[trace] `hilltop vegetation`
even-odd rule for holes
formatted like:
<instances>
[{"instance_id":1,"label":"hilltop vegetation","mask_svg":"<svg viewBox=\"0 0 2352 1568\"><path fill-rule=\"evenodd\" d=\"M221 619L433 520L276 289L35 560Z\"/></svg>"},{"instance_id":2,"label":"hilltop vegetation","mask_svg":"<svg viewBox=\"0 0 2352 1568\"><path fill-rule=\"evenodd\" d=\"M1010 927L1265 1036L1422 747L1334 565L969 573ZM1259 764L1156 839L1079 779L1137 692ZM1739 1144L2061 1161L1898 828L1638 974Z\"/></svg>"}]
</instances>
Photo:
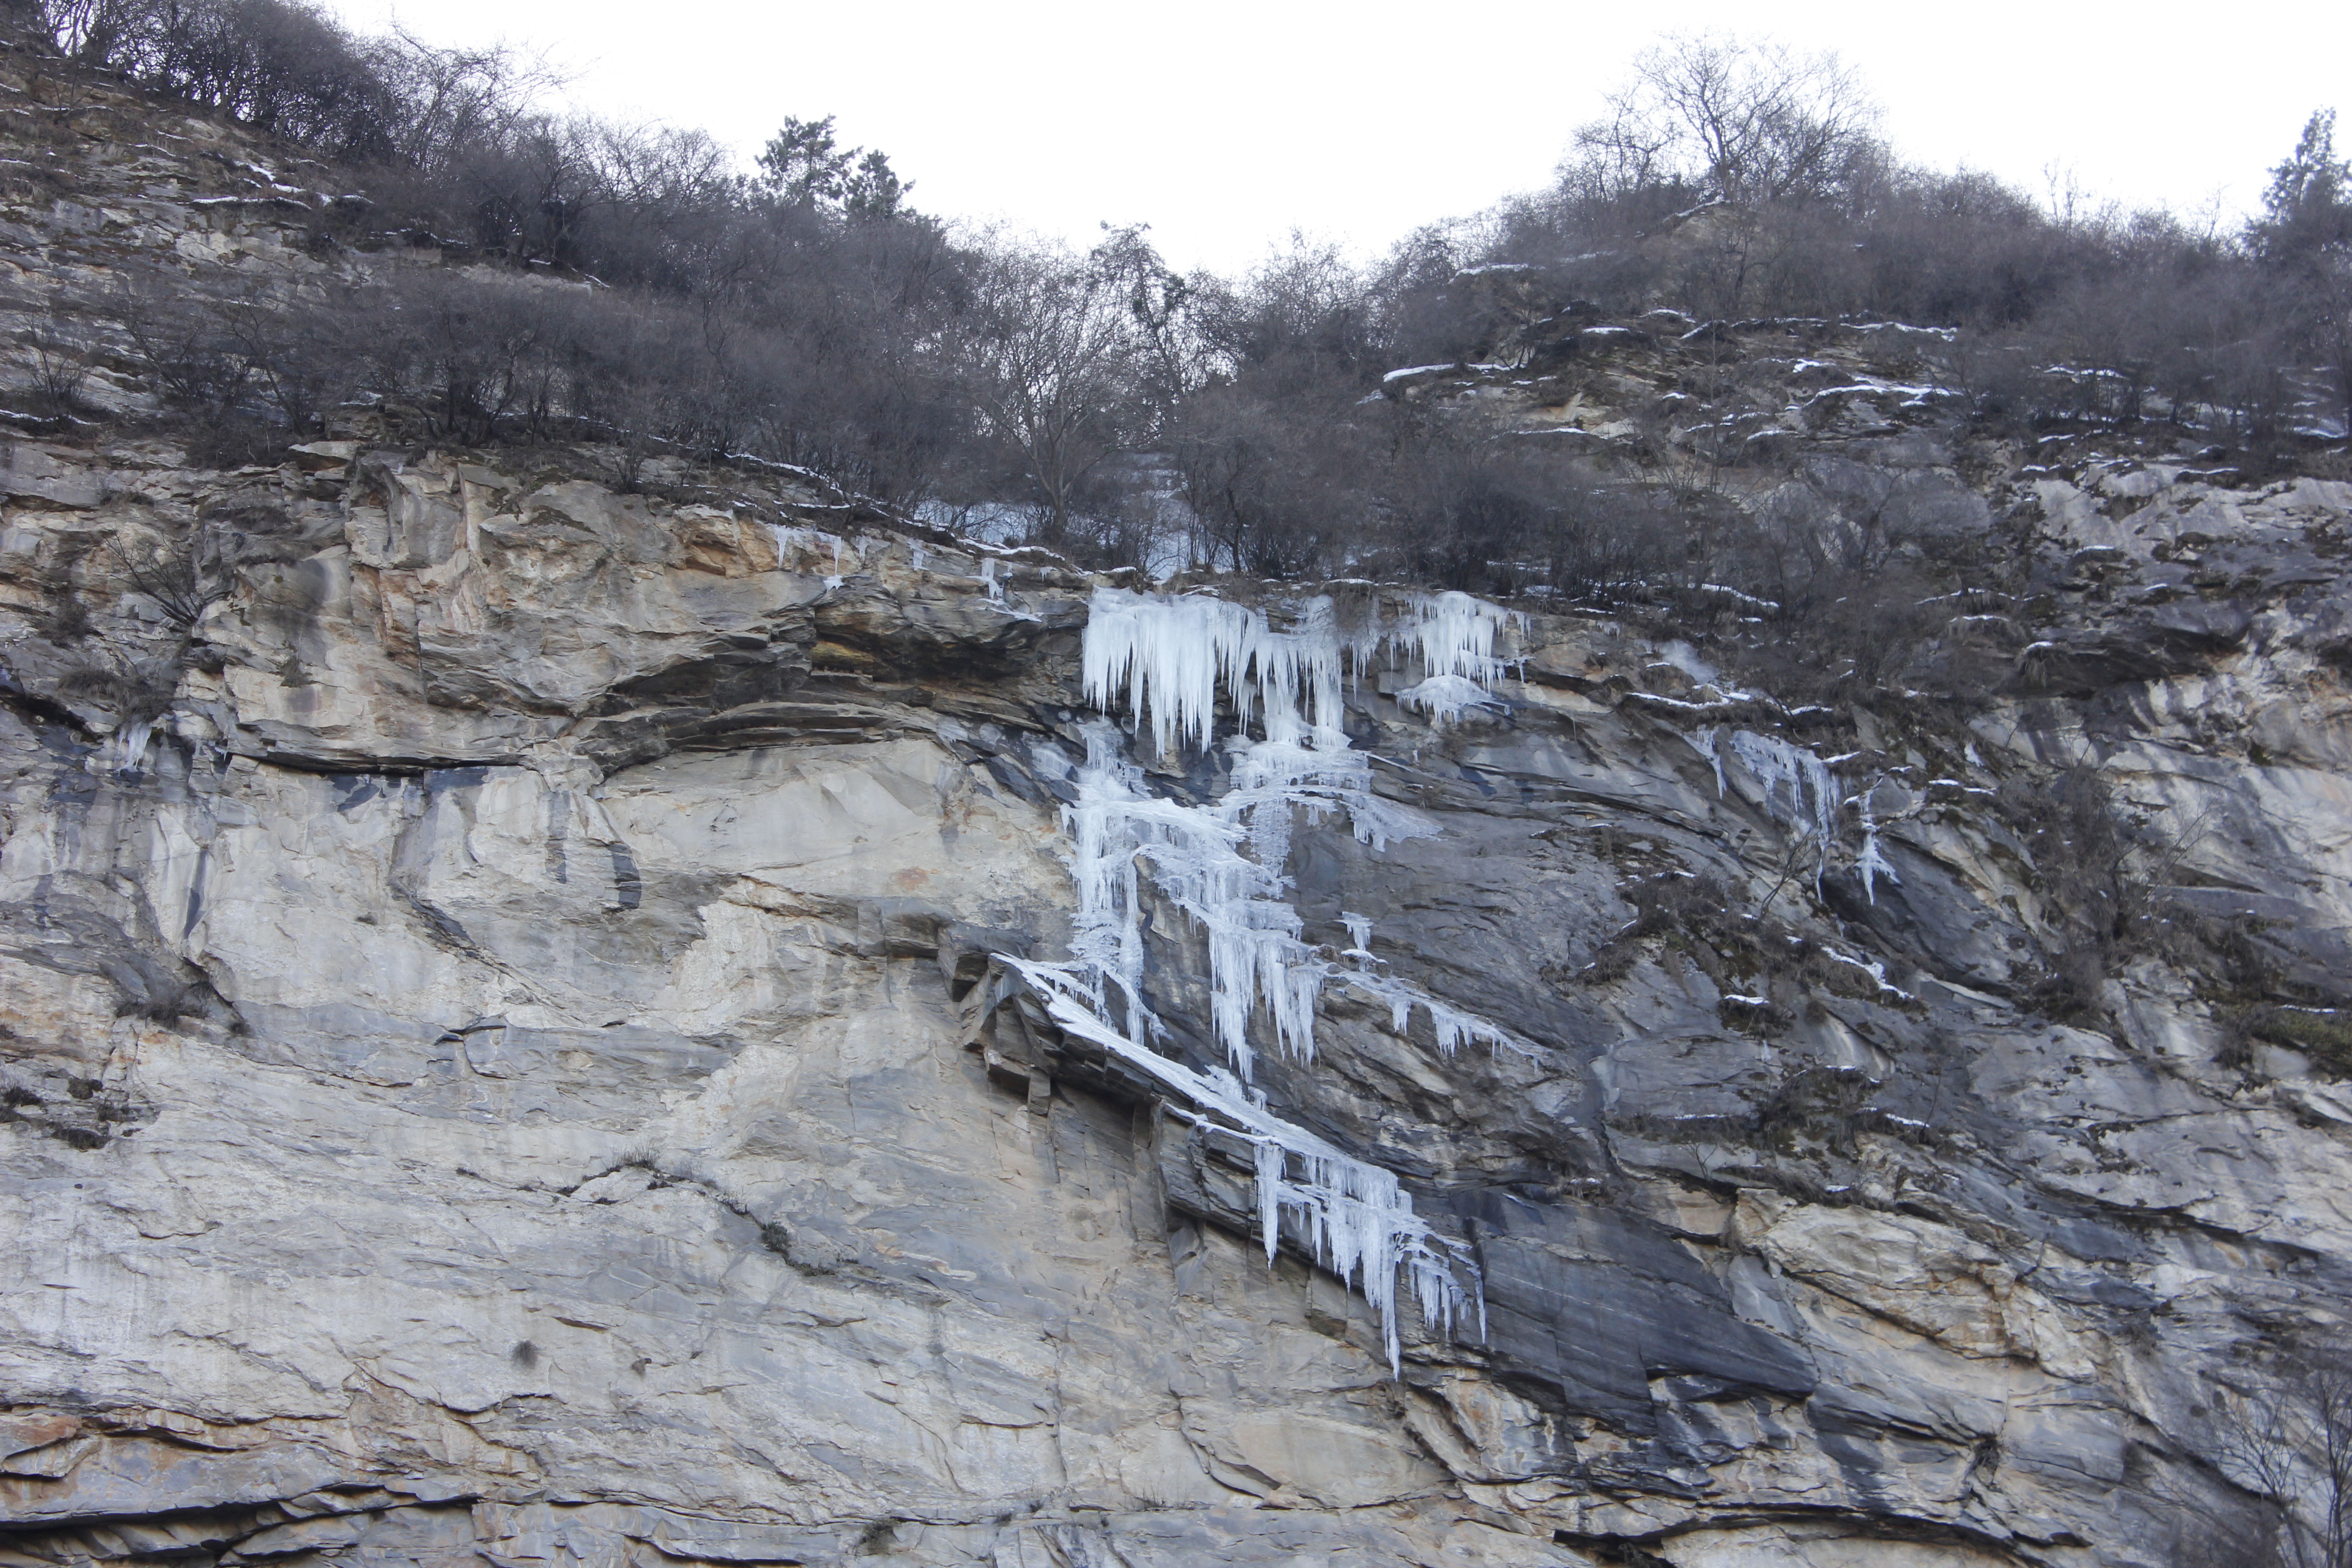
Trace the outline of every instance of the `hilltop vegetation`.
<instances>
[{"instance_id":1,"label":"hilltop vegetation","mask_svg":"<svg viewBox=\"0 0 2352 1568\"><path fill-rule=\"evenodd\" d=\"M1984 175L1911 167L1877 136L1863 87L1832 59L1720 39L1672 38L1639 60L1603 120L1579 131L1553 187L1411 237L1371 269L1302 244L1239 279L1174 273L1140 227L1109 234L1088 254L940 223L880 152L838 146L829 120L789 121L750 171L698 131L627 127L546 109L548 74L526 57L353 36L299 0L17 0L26 47L54 52L57 89L99 72L235 119L316 159L302 212L318 271L299 285L154 269L71 307L109 321L167 416L222 460L257 456L365 417L420 443L602 443L627 484L656 452L796 464L893 508L1013 533L1096 563L1188 564L1280 577L1361 573L1500 593L1657 595L1711 583L1786 605L1792 541L1844 580L1896 567L1944 593L2018 586L1984 577L1985 537L1953 538L1951 506L1913 489L1839 540L1813 525L1856 512L1799 447L1745 429L1783 392L1736 385L1759 331L1813 342L1838 322L1926 327L1873 362L1927 390L1944 421L1994 441L2110 428L2137 449L2263 476L2339 469L2352 386L2352 202L2324 112L2274 174L2263 219L2241 233L2071 201L2047 205ZM1564 407L1583 389L1576 374L1616 330L1664 356L1607 443L1530 441L1496 409ZM58 343L20 412L76 418L73 342ZM1421 396L1398 367L1462 367L1479 395Z\"/></svg>"}]
</instances>

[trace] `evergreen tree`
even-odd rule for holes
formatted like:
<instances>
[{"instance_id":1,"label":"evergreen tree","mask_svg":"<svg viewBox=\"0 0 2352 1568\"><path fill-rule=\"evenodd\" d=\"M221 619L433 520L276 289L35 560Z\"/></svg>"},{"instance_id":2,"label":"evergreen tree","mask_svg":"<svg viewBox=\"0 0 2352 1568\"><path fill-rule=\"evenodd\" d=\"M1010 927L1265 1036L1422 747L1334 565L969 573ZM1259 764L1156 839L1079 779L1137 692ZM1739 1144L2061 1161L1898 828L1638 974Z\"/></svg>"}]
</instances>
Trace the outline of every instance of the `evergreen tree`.
<instances>
[{"instance_id":1,"label":"evergreen tree","mask_svg":"<svg viewBox=\"0 0 2352 1568\"><path fill-rule=\"evenodd\" d=\"M2352 245L2352 167L2336 157L2333 137L2336 112L2329 109L2314 113L2305 123L2292 156L2272 171L2272 181L2264 198L2265 216L2255 226L2255 246L2267 261L2294 267L2324 266Z\"/></svg>"},{"instance_id":2,"label":"evergreen tree","mask_svg":"<svg viewBox=\"0 0 2352 1568\"><path fill-rule=\"evenodd\" d=\"M2254 225L2250 237L2259 258L2280 273L2291 294L2309 352L2321 361L2336 399L2337 418L2352 431L2352 167L2336 157L2333 138L2335 111L2315 111L2305 123L2292 156L2273 169L2263 217Z\"/></svg>"}]
</instances>

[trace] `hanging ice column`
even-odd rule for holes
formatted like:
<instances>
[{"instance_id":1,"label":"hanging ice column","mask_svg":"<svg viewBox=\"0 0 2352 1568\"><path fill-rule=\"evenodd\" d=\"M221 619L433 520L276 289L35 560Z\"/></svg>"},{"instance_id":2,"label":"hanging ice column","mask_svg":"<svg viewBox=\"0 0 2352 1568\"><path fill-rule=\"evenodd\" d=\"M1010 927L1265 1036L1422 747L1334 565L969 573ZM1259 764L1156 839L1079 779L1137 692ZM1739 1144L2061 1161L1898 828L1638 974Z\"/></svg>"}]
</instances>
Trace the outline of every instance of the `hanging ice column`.
<instances>
[{"instance_id":1,"label":"hanging ice column","mask_svg":"<svg viewBox=\"0 0 2352 1568\"><path fill-rule=\"evenodd\" d=\"M1412 653L1429 675L1470 685L1475 702L1492 700L1476 680L1496 679L1504 667L1493 651L1507 613L1462 594L1416 596L1405 622L1342 642L1329 597L1299 604L1294 628L1277 631L1263 612L1202 595L1169 598L1106 588L1095 592L1083 645L1085 697L1106 712L1124 706L1161 752L1211 742L1221 688L1244 730L1256 718L1264 739L1238 736L1230 789L1205 810L1142 795L1139 771L1118 758L1115 743L1094 743L1070 820L1079 843L1081 954L1125 993L1131 1033L1148 1033L1137 993L1142 955L1134 862L1149 860L1160 890L1202 925L1210 941L1214 1022L1219 1042L1244 1082L1254 1075L1249 1021L1263 1002L1278 1049L1311 1060L1316 1002L1329 967L1300 940L1301 921L1284 899L1293 810L1347 813L1357 839L1376 847L1436 831L1424 816L1373 794L1369 756L1351 749L1341 721L1344 665L1363 665L1384 647Z\"/></svg>"},{"instance_id":2,"label":"hanging ice column","mask_svg":"<svg viewBox=\"0 0 2352 1568\"><path fill-rule=\"evenodd\" d=\"M1504 613L1462 595L1417 597L1405 623L1342 643L1329 598L1306 601L1290 630L1276 630L1263 613L1203 595L1165 598L1101 588L1094 596L1082 659L1086 698L1106 713L1124 705L1161 753L1211 743L1221 687L1241 724L1229 791L1205 808L1152 796L1111 725L1096 725L1067 819L1080 903L1069 966L1005 961L1030 981L1062 1029L1119 1056L1238 1130L1254 1145L1259 1223L1271 1258L1288 1214L1320 1260L1359 1286L1381 1320L1392 1370L1399 1361L1394 1289L1403 1270L1429 1322L1449 1326L1468 1302L1444 1243L1415 1213L1391 1172L1349 1157L1304 1129L1272 1116L1244 1087L1255 1065L1249 1027L1262 1004L1278 1049L1311 1060L1317 1003L1332 966L1302 940L1303 921L1285 898L1292 811L1346 812L1358 839L1377 846L1436 831L1424 816L1373 795L1368 756L1350 749L1341 719L1344 664L1361 666L1384 647L1412 653L1432 682L1455 681L1423 704L1444 717L1492 699L1480 683L1501 674L1494 647ZM1235 1071L1196 1072L1139 1044L1160 1026L1142 1002L1141 875L1147 867L1159 891L1203 928L1209 942L1213 1026ZM1400 1026L1415 1001L1427 1006L1447 1055L1466 1037L1519 1048L1507 1033L1364 968L1349 977L1391 1002ZM1361 948L1370 921L1349 916L1350 934ZM1246 738L1255 717L1264 738Z\"/></svg>"},{"instance_id":3,"label":"hanging ice column","mask_svg":"<svg viewBox=\"0 0 2352 1568\"><path fill-rule=\"evenodd\" d=\"M1434 595L1415 595L1412 601L1413 625L1388 640L1414 646L1424 671L1424 679L1395 696L1400 705L1428 713L1439 725L1450 724L1471 708L1491 705L1493 699L1486 688L1502 679L1507 664L1495 654L1495 639L1504 622L1504 613L1461 592L1450 592Z\"/></svg>"},{"instance_id":4,"label":"hanging ice column","mask_svg":"<svg viewBox=\"0 0 2352 1568\"><path fill-rule=\"evenodd\" d=\"M1317 1258L1361 1291L1381 1321L1392 1373L1402 1371L1395 1283L1403 1271L1426 1323L1448 1332L1475 1304L1483 1338L1486 1328L1482 1289L1475 1300L1455 1278L1457 1267L1477 1276L1467 1252L1433 1232L1387 1170L1352 1158L1305 1129L1268 1113L1231 1074L1214 1068L1203 1074L1161 1056L1102 1021L1082 981L1066 967L1006 958L1004 962L1030 981L1058 1027L1097 1046L1174 1090L1198 1111L1220 1116L1253 1147L1259 1224L1269 1263L1278 1248L1285 1212L1296 1217ZM1296 1160L1305 1179L1293 1182L1288 1172Z\"/></svg>"}]
</instances>

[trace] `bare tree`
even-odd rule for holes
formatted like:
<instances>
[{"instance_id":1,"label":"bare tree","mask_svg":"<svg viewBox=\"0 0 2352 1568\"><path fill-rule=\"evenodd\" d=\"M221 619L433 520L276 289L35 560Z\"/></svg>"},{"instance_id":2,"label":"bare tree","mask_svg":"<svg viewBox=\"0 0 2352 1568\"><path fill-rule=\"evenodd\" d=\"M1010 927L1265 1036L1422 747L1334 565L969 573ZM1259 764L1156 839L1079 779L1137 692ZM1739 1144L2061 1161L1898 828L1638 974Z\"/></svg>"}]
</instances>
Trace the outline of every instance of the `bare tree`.
<instances>
[{"instance_id":1,"label":"bare tree","mask_svg":"<svg viewBox=\"0 0 2352 1568\"><path fill-rule=\"evenodd\" d=\"M1801 55L1778 43L1701 35L1673 35L1635 58L1633 81L1610 97L1611 116L1578 132L1577 145L1598 160L1607 180L1620 187L1679 181L1701 189L1714 199L1748 208L1801 195L1832 194L1875 149L1872 131L1877 114L1853 73L1832 54Z\"/></svg>"},{"instance_id":2,"label":"bare tree","mask_svg":"<svg viewBox=\"0 0 2352 1568\"><path fill-rule=\"evenodd\" d=\"M1706 264L1694 282L1727 315L1742 309L1756 266L1777 247L1815 254L1822 247L1807 244L1802 209L1852 195L1886 161L1872 132L1877 114L1853 73L1832 54L1801 55L1778 43L1707 35L1672 35L1636 58L1631 81L1609 98L1610 114L1579 130L1574 153L1561 172L1561 198L1592 214L1610 210L1643 227L1673 226L1706 214L1696 233L1712 242L1688 254Z\"/></svg>"},{"instance_id":3,"label":"bare tree","mask_svg":"<svg viewBox=\"0 0 2352 1568\"><path fill-rule=\"evenodd\" d=\"M2337 1354L2301 1347L2282 1356L2263 1387L2218 1389L2213 1411L2221 1465L2231 1480L2272 1503L2279 1517L2266 1560L2276 1568L2352 1568L2352 1368Z\"/></svg>"},{"instance_id":4,"label":"bare tree","mask_svg":"<svg viewBox=\"0 0 2352 1568\"><path fill-rule=\"evenodd\" d=\"M1088 262L1050 249L999 247L984 256L974 271L971 302L961 324L960 357L986 434L1017 455L1033 492L1041 542L1058 546L1069 538L1082 483L1120 446L1121 424L1133 391L1138 355L1137 323L1113 278Z\"/></svg>"}]
</instances>

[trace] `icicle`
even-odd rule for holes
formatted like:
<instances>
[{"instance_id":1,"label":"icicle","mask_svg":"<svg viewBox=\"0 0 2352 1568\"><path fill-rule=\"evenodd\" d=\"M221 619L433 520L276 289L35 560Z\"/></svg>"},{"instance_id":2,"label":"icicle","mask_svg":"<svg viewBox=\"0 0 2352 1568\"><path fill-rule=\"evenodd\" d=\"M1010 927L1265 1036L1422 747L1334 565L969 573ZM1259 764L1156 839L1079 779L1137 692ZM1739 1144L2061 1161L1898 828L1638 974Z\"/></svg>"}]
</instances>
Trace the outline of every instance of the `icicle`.
<instances>
[{"instance_id":1,"label":"icicle","mask_svg":"<svg viewBox=\"0 0 2352 1568\"><path fill-rule=\"evenodd\" d=\"M1070 1036L1087 1040L1177 1091L1197 1110L1223 1117L1254 1145L1257 1215L1270 1262L1278 1247L1284 1215L1295 1217L1315 1258L1361 1292L1381 1322L1392 1374L1402 1373L1396 1294L1398 1274L1406 1275L1425 1321L1442 1332L1451 1332L1473 1300L1455 1276L1456 1266L1475 1268L1467 1256L1428 1227L1391 1171L1350 1157L1306 1129L1274 1116L1251 1100L1236 1079L1220 1071L1198 1072L1150 1050L1108 1025L1094 1008L1088 984L1067 968L1006 957L1002 961L1030 981L1056 1025ZM1292 1182L1288 1166L1296 1158L1305 1179ZM1486 1310L1481 1290L1476 1302L1483 1338Z\"/></svg>"},{"instance_id":2,"label":"icicle","mask_svg":"<svg viewBox=\"0 0 2352 1568\"><path fill-rule=\"evenodd\" d=\"M791 562L797 552L812 552L820 546L830 546L834 571L823 579L828 591L840 589L845 580L846 571L844 564L845 542L840 536L829 532L784 524L770 523L768 527L777 551L779 570L793 571Z\"/></svg>"},{"instance_id":3,"label":"icicle","mask_svg":"<svg viewBox=\"0 0 2352 1568\"><path fill-rule=\"evenodd\" d=\"M1416 646L1426 677L1459 677L1483 687L1501 679L1506 665L1494 652L1496 636L1506 621L1506 613L1465 593L1449 592L1435 595L1415 595L1411 604L1414 623L1407 635ZM1524 624L1524 616L1511 618Z\"/></svg>"},{"instance_id":4,"label":"icicle","mask_svg":"<svg viewBox=\"0 0 2352 1568\"><path fill-rule=\"evenodd\" d=\"M1003 602L1004 588L996 576L997 561L992 557L982 557L978 580L983 586L988 597L992 602L1000 604Z\"/></svg>"},{"instance_id":5,"label":"icicle","mask_svg":"<svg viewBox=\"0 0 2352 1568\"><path fill-rule=\"evenodd\" d=\"M1884 775L1860 795L1859 801L1864 843L1854 868L1864 879L1868 902L1875 906L1874 882L1882 875L1893 884L1900 886L1900 877L1881 850L1871 799ZM1882 971L1878 977L1883 987L1885 984Z\"/></svg>"},{"instance_id":6,"label":"icicle","mask_svg":"<svg viewBox=\"0 0 2352 1568\"><path fill-rule=\"evenodd\" d=\"M1707 725L1696 731L1685 739L1712 764L1719 798L1726 793L1727 784L1723 763L1718 746L1718 728Z\"/></svg>"},{"instance_id":7,"label":"icicle","mask_svg":"<svg viewBox=\"0 0 2352 1568\"><path fill-rule=\"evenodd\" d=\"M153 726L152 721L142 719L132 721L122 730L119 738L121 760L118 771L126 775L136 775L142 772L151 744Z\"/></svg>"},{"instance_id":8,"label":"icicle","mask_svg":"<svg viewBox=\"0 0 2352 1568\"><path fill-rule=\"evenodd\" d=\"M1276 1263L1280 1239L1280 1216L1284 1199L1287 1195L1286 1173L1289 1152L1285 1144L1271 1137L1257 1142L1254 1147L1258 1218L1268 1267Z\"/></svg>"},{"instance_id":9,"label":"icicle","mask_svg":"<svg viewBox=\"0 0 2352 1568\"><path fill-rule=\"evenodd\" d=\"M1343 911L1339 918L1350 934L1350 952L1369 954L1369 941L1373 923L1370 917Z\"/></svg>"},{"instance_id":10,"label":"icicle","mask_svg":"<svg viewBox=\"0 0 2352 1568\"><path fill-rule=\"evenodd\" d=\"M1503 1049L1531 1059L1538 1055L1536 1047L1507 1030L1482 1017L1453 1006L1410 983L1362 970L1340 975L1344 983L1390 1005L1392 1031L1402 1036L1409 1027L1412 1009L1417 1005L1428 1012L1441 1056L1451 1058L1465 1040L1477 1042L1494 1049Z\"/></svg>"},{"instance_id":11,"label":"icicle","mask_svg":"<svg viewBox=\"0 0 2352 1568\"><path fill-rule=\"evenodd\" d=\"M1339 652L1327 598L1308 602L1296 632L1276 632L1262 613L1201 595L1169 599L1103 587L1094 593L1085 642L1083 677L1087 700L1109 712L1124 689L1125 706L1141 722L1148 709L1155 743L1162 753L1182 744L1198 750L1211 741L1217 689L1223 682L1244 726L1262 704L1267 742L1344 751L1348 743L1340 725Z\"/></svg>"},{"instance_id":12,"label":"icicle","mask_svg":"<svg viewBox=\"0 0 2352 1568\"><path fill-rule=\"evenodd\" d=\"M1730 736L1733 752L1764 788L1766 806L1790 826L1811 833L1825 846L1835 838L1835 819L1839 798L1827 766L1811 752L1774 737L1739 730Z\"/></svg>"},{"instance_id":13,"label":"icicle","mask_svg":"<svg viewBox=\"0 0 2352 1568\"><path fill-rule=\"evenodd\" d=\"M919 573L926 570L928 565L928 552L925 545L920 540L910 542L911 568Z\"/></svg>"},{"instance_id":14,"label":"icicle","mask_svg":"<svg viewBox=\"0 0 2352 1568\"><path fill-rule=\"evenodd\" d=\"M1334 752L1346 750L1339 681L1344 666L1360 670L1381 646L1413 652L1424 679L1399 698L1448 723L1473 706L1494 701L1486 686L1503 678L1507 663L1494 653L1497 634L1512 616L1464 593L1414 596L1402 626L1360 629L1342 645L1331 599L1320 595L1297 605L1292 630L1276 631L1263 613L1202 595L1168 598L1103 587L1093 595L1087 629L1084 683L1087 700L1108 712L1124 689L1126 707L1140 722L1149 709L1154 742L1163 752L1179 744L1204 747L1212 737L1216 694L1221 681L1244 727L1262 706L1266 741Z\"/></svg>"}]
</instances>

